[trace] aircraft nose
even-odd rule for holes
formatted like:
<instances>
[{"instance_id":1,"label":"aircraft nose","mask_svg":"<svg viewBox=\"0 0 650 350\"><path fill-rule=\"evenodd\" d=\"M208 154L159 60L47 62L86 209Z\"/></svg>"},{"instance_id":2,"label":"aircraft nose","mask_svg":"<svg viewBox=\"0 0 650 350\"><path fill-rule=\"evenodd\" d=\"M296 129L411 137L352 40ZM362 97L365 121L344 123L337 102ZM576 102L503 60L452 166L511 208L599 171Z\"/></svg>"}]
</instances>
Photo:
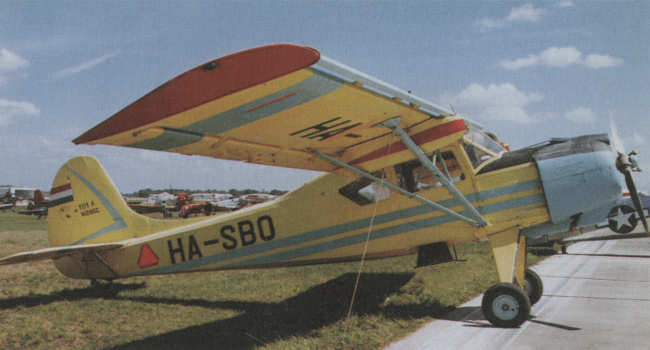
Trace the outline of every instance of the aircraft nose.
<instances>
[{"instance_id":1,"label":"aircraft nose","mask_svg":"<svg viewBox=\"0 0 650 350\"><path fill-rule=\"evenodd\" d=\"M535 156L552 223L558 225L568 221L581 227L595 224L604 220L614 203L621 197L622 189L619 173L616 168L616 155L611 151L607 136L598 138L577 138L574 143L569 142L560 148L539 154Z\"/></svg>"}]
</instances>

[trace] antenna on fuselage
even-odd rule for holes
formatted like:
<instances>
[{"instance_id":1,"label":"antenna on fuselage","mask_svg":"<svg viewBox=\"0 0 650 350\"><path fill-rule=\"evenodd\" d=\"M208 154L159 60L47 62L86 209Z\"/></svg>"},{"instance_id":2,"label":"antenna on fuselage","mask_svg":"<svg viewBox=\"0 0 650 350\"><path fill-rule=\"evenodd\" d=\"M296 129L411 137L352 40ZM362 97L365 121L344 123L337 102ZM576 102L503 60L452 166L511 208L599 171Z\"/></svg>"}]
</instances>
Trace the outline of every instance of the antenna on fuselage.
<instances>
[{"instance_id":1,"label":"antenna on fuselage","mask_svg":"<svg viewBox=\"0 0 650 350\"><path fill-rule=\"evenodd\" d=\"M453 106L453 105L449 99L449 101L450 107L454 115L458 115L457 114Z\"/></svg>"}]
</instances>

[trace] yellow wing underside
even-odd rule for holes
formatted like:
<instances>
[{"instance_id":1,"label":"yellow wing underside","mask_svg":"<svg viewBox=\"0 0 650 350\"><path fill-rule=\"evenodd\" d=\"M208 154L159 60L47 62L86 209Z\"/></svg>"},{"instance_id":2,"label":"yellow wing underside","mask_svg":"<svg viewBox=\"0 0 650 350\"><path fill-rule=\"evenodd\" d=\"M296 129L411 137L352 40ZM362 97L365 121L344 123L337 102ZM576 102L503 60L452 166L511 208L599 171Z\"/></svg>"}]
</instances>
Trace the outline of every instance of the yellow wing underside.
<instances>
[{"instance_id":1,"label":"yellow wing underside","mask_svg":"<svg viewBox=\"0 0 650 350\"><path fill-rule=\"evenodd\" d=\"M417 126L425 122L427 129L443 123L448 119L435 119L415 106L370 90L357 83L351 83L323 71L308 67L261 84L231 94L145 125L114 135L88 142L90 144L103 144L164 151L190 155L196 155L261 164L330 172L336 167L315 156L311 151L318 150L348 163L357 163L363 170L374 171L384 165L366 156L372 152L387 145L390 133L388 129L373 126L387 119L397 116L402 116L401 126L407 130L423 129ZM447 141L439 139L440 146Z\"/></svg>"}]
</instances>

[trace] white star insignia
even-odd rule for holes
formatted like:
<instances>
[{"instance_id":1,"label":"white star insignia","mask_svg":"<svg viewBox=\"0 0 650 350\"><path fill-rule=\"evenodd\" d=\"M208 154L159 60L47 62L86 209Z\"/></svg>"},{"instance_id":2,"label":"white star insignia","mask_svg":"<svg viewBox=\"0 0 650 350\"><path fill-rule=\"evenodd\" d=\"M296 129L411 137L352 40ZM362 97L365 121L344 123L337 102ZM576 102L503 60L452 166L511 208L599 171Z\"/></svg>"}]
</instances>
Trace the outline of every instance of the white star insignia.
<instances>
[{"instance_id":1,"label":"white star insignia","mask_svg":"<svg viewBox=\"0 0 650 350\"><path fill-rule=\"evenodd\" d=\"M611 216L611 220L615 221L617 226L617 230L621 230L619 229L624 226L628 226L632 227L632 226L629 221L629 219L634 213L632 212L627 214L623 213L621 207L618 207L618 210L616 216L612 217Z\"/></svg>"}]
</instances>

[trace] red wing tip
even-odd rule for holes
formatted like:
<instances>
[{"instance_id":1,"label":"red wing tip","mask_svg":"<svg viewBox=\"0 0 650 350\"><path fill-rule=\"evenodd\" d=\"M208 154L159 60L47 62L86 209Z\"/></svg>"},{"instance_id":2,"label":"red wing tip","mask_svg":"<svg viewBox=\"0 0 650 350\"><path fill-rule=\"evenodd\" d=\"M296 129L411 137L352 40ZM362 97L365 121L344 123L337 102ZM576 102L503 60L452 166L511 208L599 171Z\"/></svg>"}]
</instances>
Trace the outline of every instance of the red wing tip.
<instances>
[{"instance_id":1,"label":"red wing tip","mask_svg":"<svg viewBox=\"0 0 650 350\"><path fill-rule=\"evenodd\" d=\"M78 137L71 141L76 145L78 145L86 142L93 141L91 140L87 140L87 138L83 136L87 135L85 134L82 135Z\"/></svg>"},{"instance_id":2,"label":"red wing tip","mask_svg":"<svg viewBox=\"0 0 650 350\"><path fill-rule=\"evenodd\" d=\"M207 71L218 67L222 61L235 59L239 56L249 57L254 56L260 58L264 57L277 58L277 52L291 50L293 57L300 57L293 66L287 64L287 71L276 73L276 75L259 77L259 81L254 81L253 84L258 84L268 80L317 63L322 55L316 50L309 47L292 44L272 44L241 51L209 61L186 72L167 82L116 114L100 123L72 141L76 145L92 142L130 130L169 116L180 111L206 101L194 101L185 105L171 109L160 115L148 115L146 110L135 113L129 113L150 100L153 96L178 81L183 79L196 70ZM225 92L216 93L214 98L219 98L226 94L231 93L233 89L224 89ZM248 86L239 86L240 90ZM133 115L139 116L136 120Z\"/></svg>"},{"instance_id":3,"label":"red wing tip","mask_svg":"<svg viewBox=\"0 0 650 350\"><path fill-rule=\"evenodd\" d=\"M102 133L98 133L94 128L89 130L85 133L81 135L73 140L72 141L75 145L84 144L86 144L103 138L106 137L114 135L115 134L109 131L106 131Z\"/></svg>"}]
</instances>

